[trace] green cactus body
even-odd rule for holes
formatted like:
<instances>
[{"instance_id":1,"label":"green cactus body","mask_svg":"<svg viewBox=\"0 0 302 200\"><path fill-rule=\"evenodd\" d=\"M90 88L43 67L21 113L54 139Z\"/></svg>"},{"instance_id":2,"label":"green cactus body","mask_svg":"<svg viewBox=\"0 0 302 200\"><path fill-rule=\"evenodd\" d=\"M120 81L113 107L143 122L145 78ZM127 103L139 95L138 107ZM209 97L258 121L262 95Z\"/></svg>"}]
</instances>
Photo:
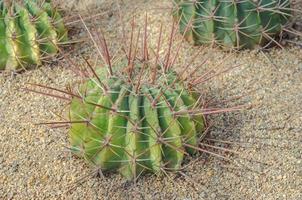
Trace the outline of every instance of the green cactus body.
<instances>
[{"instance_id":1,"label":"green cactus body","mask_svg":"<svg viewBox=\"0 0 302 200\"><path fill-rule=\"evenodd\" d=\"M200 45L207 44L212 45L214 44L228 48L254 48L258 46L263 46L272 41L280 35L283 26L287 24L291 16L290 4L289 0L268 0L254 1L250 0L242 1L220 0L199 0L195 1L183 0L174 0L174 19L179 22L180 32L183 33L187 40L196 45Z\"/></svg>"},{"instance_id":2,"label":"green cactus body","mask_svg":"<svg viewBox=\"0 0 302 200\"><path fill-rule=\"evenodd\" d=\"M63 21L62 17L57 9L58 8L53 8L49 2L45 2L43 5L43 8L52 19L53 26L54 26L57 33L59 43L60 42L67 42L68 40L68 36L67 31L63 22Z\"/></svg>"},{"instance_id":3,"label":"green cactus body","mask_svg":"<svg viewBox=\"0 0 302 200\"><path fill-rule=\"evenodd\" d=\"M15 6L16 9L16 13L18 13L17 17L15 19L15 23L17 30L18 39L17 39L20 50L21 55L20 59L25 63L32 64L41 64L39 48L37 42L36 38L37 32L33 24L31 23L28 11L24 8L23 8L18 5Z\"/></svg>"},{"instance_id":4,"label":"green cactus body","mask_svg":"<svg viewBox=\"0 0 302 200\"><path fill-rule=\"evenodd\" d=\"M72 126L69 132L72 149L78 156L83 157L91 164L98 167L104 171L119 171L122 175L128 179L134 179L144 172L152 172L158 174L164 169L179 170L185 155L195 153L194 148L188 148L188 145L197 147L198 143L198 138L203 134L205 121L202 115L191 116L188 111L198 104L196 100L189 91L185 90L181 83L173 84L175 75L168 76L168 81L163 80L156 86L144 82L139 88L126 81L116 77L103 78L102 81L107 87L106 89L102 88L96 79L90 79L85 84L81 85L78 91L78 96L73 98L70 108L70 118Z\"/></svg>"},{"instance_id":5,"label":"green cactus body","mask_svg":"<svg viewBox=\"0 0 302 200\"><path fill-rule=\"evenodd\" d=\"M5 13L5 9L4 11L3 6L0 0L0 70L4 70L9 56L8 52L6 48L6 36Z\"/></svg>"},{"instance_id":6,"label":"green cactus body","mask_svg":"<svg viewBox=\"0 0 302 200\"><path fill-rule=\"evenodd\" d=\"M19 36L21 36L17 34L17 30L15 25L15 21L14 18L10 18L7 14L5 17L6 31L6 49L9 55L6 64L6 69L10 70L17 69L17 68L19 65L21 57L20 48L18 44L19 42Z\"/></svg>"},{"instance_id":7,"label":"green cactus body","mask_svg":"<svg viewBox=\"0 0 302 200\"><path fill-rule=\"evenodd\" d=\"M10 5L6 5L3 0L0 0L0 45L1 50L0 55L0 70L12 70L27 69L33 66L41 65L43 57L56 54L58 51L58 47L59 43L67 41L67 31L64 25L61 17L57 10L51 6L50 2L45 2L42 6L38 6L38 2L25 0L23 4L13 3Z\"/></svg>"}]
</instances>

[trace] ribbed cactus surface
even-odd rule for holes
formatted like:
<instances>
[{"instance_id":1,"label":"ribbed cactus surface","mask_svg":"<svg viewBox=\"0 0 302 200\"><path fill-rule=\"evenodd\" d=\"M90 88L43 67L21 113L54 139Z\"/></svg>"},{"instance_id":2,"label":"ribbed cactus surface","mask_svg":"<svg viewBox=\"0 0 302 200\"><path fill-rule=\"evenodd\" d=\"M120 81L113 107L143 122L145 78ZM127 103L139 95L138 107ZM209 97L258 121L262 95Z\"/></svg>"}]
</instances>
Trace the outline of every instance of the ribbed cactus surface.
<instances>
[{"instance_id":1,"label":"ribbed cactus surface","mask_svg":"<svg viewBox=\"0 0 302 200\"><path fill-rule=\"evenodd\" d=\"M280 36L284 27L288 22L291 16L290 0L204 0L197 0L193 1L189 0L173 0L174 6L174 18L178 23L179 21L180 31L185 34L186 39L196 45L200 45L204 44L221 46L229 48L254 48L258 46L263 46L269 43L277 43L276 38Z\"/></svg>"},{"instance_id":2,"label":"ribbed cactus surface","mask_svg":"<svg viewBox=\"0 0 302 200\"><path fill-rule=\"evenodd\" d=\"M134 179L144 172L160 173L164 169L176 170L180 169L184 156L193 153L198 145L198 138L204 133L204 118L202 114L192 114L194 110L199 109L200 103L195 97L194 92L187 90L175 74L171 72L160 75L155 84L150 84L145 80L149 78L141 79L139 71L130 81L125 78L112 76L107 78L103 75L89 80L80 86L77 93L72 100L70 107L70 120L72 124L70 131L70 140L72 145L72 149L78 156L83 157L90 163L104 171L118 171L125 177L129 179ZM141 81L141 84L133 84Z\"/></svg>"},{"instance_id":3,"label":"ribbed cactus surface","mask_svg":"<svg viewBox=\"0 0 302 200\"><path fill-rule=\"evenodd\" d=\"M0 70L16 70L29 68L31 66L40 65L43 59L58 52L58 46L59 44L67 41L67 31L63 23L61 16L56 8L53 8L50 1L44 1L42 4L35 0L25 0L21 3L17 3L14 1L5 4L3 0L0 0Z\"/></svg>"}]
</instances>

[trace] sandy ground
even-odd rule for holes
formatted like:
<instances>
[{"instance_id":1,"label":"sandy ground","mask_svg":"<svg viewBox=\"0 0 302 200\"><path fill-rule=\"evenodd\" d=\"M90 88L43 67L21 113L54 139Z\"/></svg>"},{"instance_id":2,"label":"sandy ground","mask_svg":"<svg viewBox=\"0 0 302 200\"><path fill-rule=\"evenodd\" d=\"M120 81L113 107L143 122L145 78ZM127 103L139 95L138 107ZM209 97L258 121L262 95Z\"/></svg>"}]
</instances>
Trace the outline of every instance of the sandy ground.
<instances>
[{"instance_id":1,"label":"sandy ground","mask_svg":"<svg viewBox=\"0 0 302 200\"><path fill-rule=\"evenodd\" d=\"M244 51L232 55L222 62L222 67L226 68L240 63L240 66L215 78L201 86L209 98L213 98L217 101L231 99L235 96L245 95L240 100L227 101L225 107L241 104L251 104L254 108L238 112L221 114L211 116L211 120L215 122L209 136L219 140L234 142L228 146L216 141L215 145L238 151L239 155L231 156L231 162L226 162L216 157L203 154L186 160L184 174L157 177L148 175L141 177L136 185L123 179L120 175L111 174L104 178L92 176L95 171L82 160L74 157L65 148L68 144L67 129L51 129L46 126L34 125L39 122L58 120L54 113L62 114L66 102L55 99L23 91L27 83L38 83L63 89L67 85L76 79L69 67L64 61L20 74L0 74L0 199L286 199L295 200L302 199L302 147L301 143L302 123L302 51L301 47L287 45L284 50L274 48L267 53L252 51ZM125 0L122 6L123 21L128 21L135 12L137 24L143 25L144 11L148 10L151 37L155 40L160 21L170 24L171 18L166 9L154 9L159 7L163 8L170 5L159 1L135 1ZM106 3L101 7L101 11L109 11L98 21L109 40L113 41L112 49L116 48L119 27L116 4ZM201 55L193 65L197 66L205 58L210 57L209 61L200 67L199 74L219 63L228 54L217 50L206 49L205 53ZM175 67L178 69L190 60L197 48L184 43L179 59ZM80 51L95 54L83 47ZM220 151L214 151L225 156L229 155ZM166 39L169 33L167 30L165 35ZM88 35L83 32L82 36Z\"/></svg>"}]
</instances>

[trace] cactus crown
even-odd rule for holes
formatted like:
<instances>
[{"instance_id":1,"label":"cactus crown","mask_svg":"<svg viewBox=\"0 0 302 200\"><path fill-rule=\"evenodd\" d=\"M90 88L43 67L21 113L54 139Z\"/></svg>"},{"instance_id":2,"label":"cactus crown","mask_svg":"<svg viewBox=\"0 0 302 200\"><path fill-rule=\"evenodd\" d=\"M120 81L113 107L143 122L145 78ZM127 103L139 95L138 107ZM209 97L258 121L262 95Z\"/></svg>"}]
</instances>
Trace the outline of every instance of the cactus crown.
<instances>
[{"instance_id":1,"label":"cactus crown","mask_svg":"<svg viewBox=\"0 0 302 200\"><path fill-rule=\"evenodd\" d=\"M67 41L67 31L65 27L61 16L56 8L52 7L50 1L45 1L41 4L36 0L33 1L29 0L24 0L21 4L13 1L9 4L5 4L3 0L0 0L0 70L16 70L29 68L30 66L41 65L42 60L57 53L58 51L58 45Z\"/></svg>"},{"instance_id":2,"label":"cactus crown","mask_svg":"<svg viewBox=\"0 0 302 200\"><path fill-rule=\"evenodd\" d=\"M216 0L212 1L200 0L193 1L185 0L173 0L174 4L174 9L173 13L175 20L179 22L180 31L185 34L187 40L197 45L205 44L212 45L216 45L228 48L254 48L258 46L262 47L266 47L272 44L282 47L276 37L282 38L282 34L286 32L296 32L291 30L289 20L292 16L292 9L289 0L241 0L237 1L229 0Z\"/></svg>"}]
</instances>

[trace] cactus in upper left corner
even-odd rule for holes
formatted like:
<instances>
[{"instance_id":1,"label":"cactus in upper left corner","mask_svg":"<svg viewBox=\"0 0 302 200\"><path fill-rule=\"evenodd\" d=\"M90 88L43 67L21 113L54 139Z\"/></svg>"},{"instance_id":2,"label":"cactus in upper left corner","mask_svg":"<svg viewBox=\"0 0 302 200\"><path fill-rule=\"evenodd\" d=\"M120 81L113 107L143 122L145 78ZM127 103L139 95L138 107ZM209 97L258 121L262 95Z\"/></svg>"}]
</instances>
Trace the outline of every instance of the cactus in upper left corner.
<instances>
[{"instance_id":1,"label":"cactus in upper left corner","mask_svg":"<svg viewBox=\"0 0 302 200\"><path fill-rule=\"evenodd\" d=\"M68 40L67 31L63 22L62 18L57 9L52 6L50 0L48 0L40 4L37 0L32 1L28 0L24 0L22 4L20 3L13 2L9 4L5 4L3 0L0 0L0 70L14 70L27 69L31 66L35 66L40 65L44 57L51 55L55 55L58 51L58 45L67 41Z\"/></svg>"}]
</instances>

